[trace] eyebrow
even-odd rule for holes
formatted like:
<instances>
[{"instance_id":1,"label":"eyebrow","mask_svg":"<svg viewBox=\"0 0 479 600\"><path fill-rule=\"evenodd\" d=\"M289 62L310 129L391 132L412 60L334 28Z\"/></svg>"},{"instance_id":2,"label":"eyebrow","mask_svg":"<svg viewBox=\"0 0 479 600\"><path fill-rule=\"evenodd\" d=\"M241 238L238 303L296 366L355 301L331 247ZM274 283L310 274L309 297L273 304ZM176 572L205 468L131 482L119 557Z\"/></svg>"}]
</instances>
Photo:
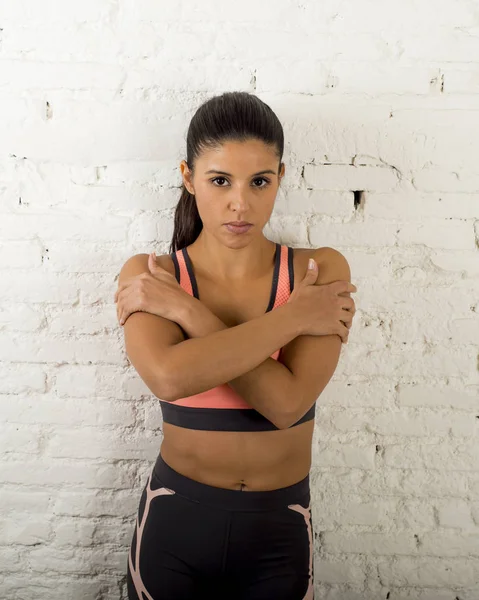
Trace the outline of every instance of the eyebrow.
<instances>
[{"instance_id":1,"label":"eyebrow","mask_svg":"<svg viewBox=\"0 0 479 600\"><path fill-rule=\"evenodd\" d=\"M218 173L223 175L232 176L232 174L227 172L216 170L209 170L205 172L205 174ZM275 175L277 174L272 170L263 170L252 175L254 177L263 174L267 173Z\"/></svg>"}]
</instances>

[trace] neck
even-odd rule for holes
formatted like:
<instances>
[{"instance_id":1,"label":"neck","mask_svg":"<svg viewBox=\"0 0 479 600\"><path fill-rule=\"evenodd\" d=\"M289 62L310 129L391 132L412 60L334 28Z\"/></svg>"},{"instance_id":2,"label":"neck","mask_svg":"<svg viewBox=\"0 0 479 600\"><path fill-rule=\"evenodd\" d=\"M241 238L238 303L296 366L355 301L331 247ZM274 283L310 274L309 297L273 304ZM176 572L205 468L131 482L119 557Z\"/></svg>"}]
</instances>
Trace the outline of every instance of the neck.
<instances>
[{"instance_id":1,"label":"neck","mask_svg":"<svg viewBox=\"0 0 479 600\"><path fill-rule=\"evenodd\" d=\"M207 234L203 229L195 242L188 248L188 252L197 267L213 281L230 285L240 285L258 279L270 273L275 253L276 244L262 235L252 239L245 245L236 247L224 245L212 236Z\"/></svg>"}]
</instances>

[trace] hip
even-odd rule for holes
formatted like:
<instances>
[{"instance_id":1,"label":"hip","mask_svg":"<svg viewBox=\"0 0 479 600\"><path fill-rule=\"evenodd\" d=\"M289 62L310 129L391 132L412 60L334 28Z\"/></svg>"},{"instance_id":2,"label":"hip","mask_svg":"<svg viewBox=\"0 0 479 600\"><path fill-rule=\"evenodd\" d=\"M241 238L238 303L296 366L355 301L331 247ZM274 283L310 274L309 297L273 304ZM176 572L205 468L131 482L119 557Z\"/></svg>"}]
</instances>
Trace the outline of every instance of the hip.
<instances>
[{"instance_id":1,"label":"hip","mask_svg":"<svg viewBox=\"0 0 479 600\"><path fill-rule=\"evenodd\" d=\"M226 597L236 600L271 598L278 600L309 600L313 598L313 546L314 532L311 514L309 475L290 486L268 491L254 491L245 495L241 491L214 487L186 477L167 464L160 453L143 491L128 559L128 587L130 600L136 600L146 597L158 600L172 600L197 597L220 598Z\"/></svg>"}]
</instances>

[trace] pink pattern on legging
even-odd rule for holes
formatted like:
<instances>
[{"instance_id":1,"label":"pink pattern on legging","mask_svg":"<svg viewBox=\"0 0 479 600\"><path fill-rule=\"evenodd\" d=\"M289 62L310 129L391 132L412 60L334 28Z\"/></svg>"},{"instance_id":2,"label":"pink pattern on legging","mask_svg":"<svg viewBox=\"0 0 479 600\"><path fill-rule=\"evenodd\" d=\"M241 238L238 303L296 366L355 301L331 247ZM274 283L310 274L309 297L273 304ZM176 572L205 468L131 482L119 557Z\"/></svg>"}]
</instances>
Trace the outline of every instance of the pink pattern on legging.
<instances>
[{"instance_id":1,"label":"pink pattern on legging","mask_svg":"<svg viewBox=\"0 0 479 600\"><path fill-rule=\"evenodd\" d=\"M130 550L128 557L130 571L132 579L137 595L140 600L144 597L148 600L154 600L147 590L142 580L140 572L140 554L142 537L150 506L152 499L161 495L172 495L176 493L172 490L164 487L153 490L150 487L152 475L150 474L146 487L146 491L147 495L144 509L140 525L137 514L136 523L136 539L135 566L133 563L131 555L132 553L132 547Z\"/></svg>"},{"instance_id":2,"label":"pink pattern on legging","mask_svg":"<svg viewBox=\"0 0 479 600\"><path fill-rule=\"evenodd\" d=\"M307 528L308 533L310 553L309 570L309 584L305 595L303 600L314 600L314 593L313 570L313 550L312 533L311 520L310 503L306 509L298 503L293 505L289 505L288 508L302 514L305 520Z\"/></svg>"}]
</instances>

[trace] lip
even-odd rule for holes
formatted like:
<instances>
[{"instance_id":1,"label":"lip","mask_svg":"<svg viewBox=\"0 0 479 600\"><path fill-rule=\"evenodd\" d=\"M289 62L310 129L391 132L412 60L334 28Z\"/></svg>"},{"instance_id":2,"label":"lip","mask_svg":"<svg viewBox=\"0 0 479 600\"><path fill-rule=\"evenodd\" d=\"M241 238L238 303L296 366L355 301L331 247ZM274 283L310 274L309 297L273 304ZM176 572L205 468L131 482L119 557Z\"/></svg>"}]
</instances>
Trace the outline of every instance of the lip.
<instances>
[{"instance_id":1,"label":"lip","mask_svg":"<svg viewBox=\"0 0 479 600\"><path fill-rule=\"evenodd\" d=\"M224 225L229 232L236 234L240 234L248 232L253 226L252 224L241 225L237 225L234 223L225 223Z\"/></svg>"},{"instance_id":2,"label":"lip","mask_svg":"<svg viewBox=\"0 0 479 600\"><path fill-rule=\"evenodd\" d=\"M225 225L229 225L240 226L252 225L251 223L243 221L232 221L234 222L229 222L225 223Z\"/></svg>"}]
</instances>

